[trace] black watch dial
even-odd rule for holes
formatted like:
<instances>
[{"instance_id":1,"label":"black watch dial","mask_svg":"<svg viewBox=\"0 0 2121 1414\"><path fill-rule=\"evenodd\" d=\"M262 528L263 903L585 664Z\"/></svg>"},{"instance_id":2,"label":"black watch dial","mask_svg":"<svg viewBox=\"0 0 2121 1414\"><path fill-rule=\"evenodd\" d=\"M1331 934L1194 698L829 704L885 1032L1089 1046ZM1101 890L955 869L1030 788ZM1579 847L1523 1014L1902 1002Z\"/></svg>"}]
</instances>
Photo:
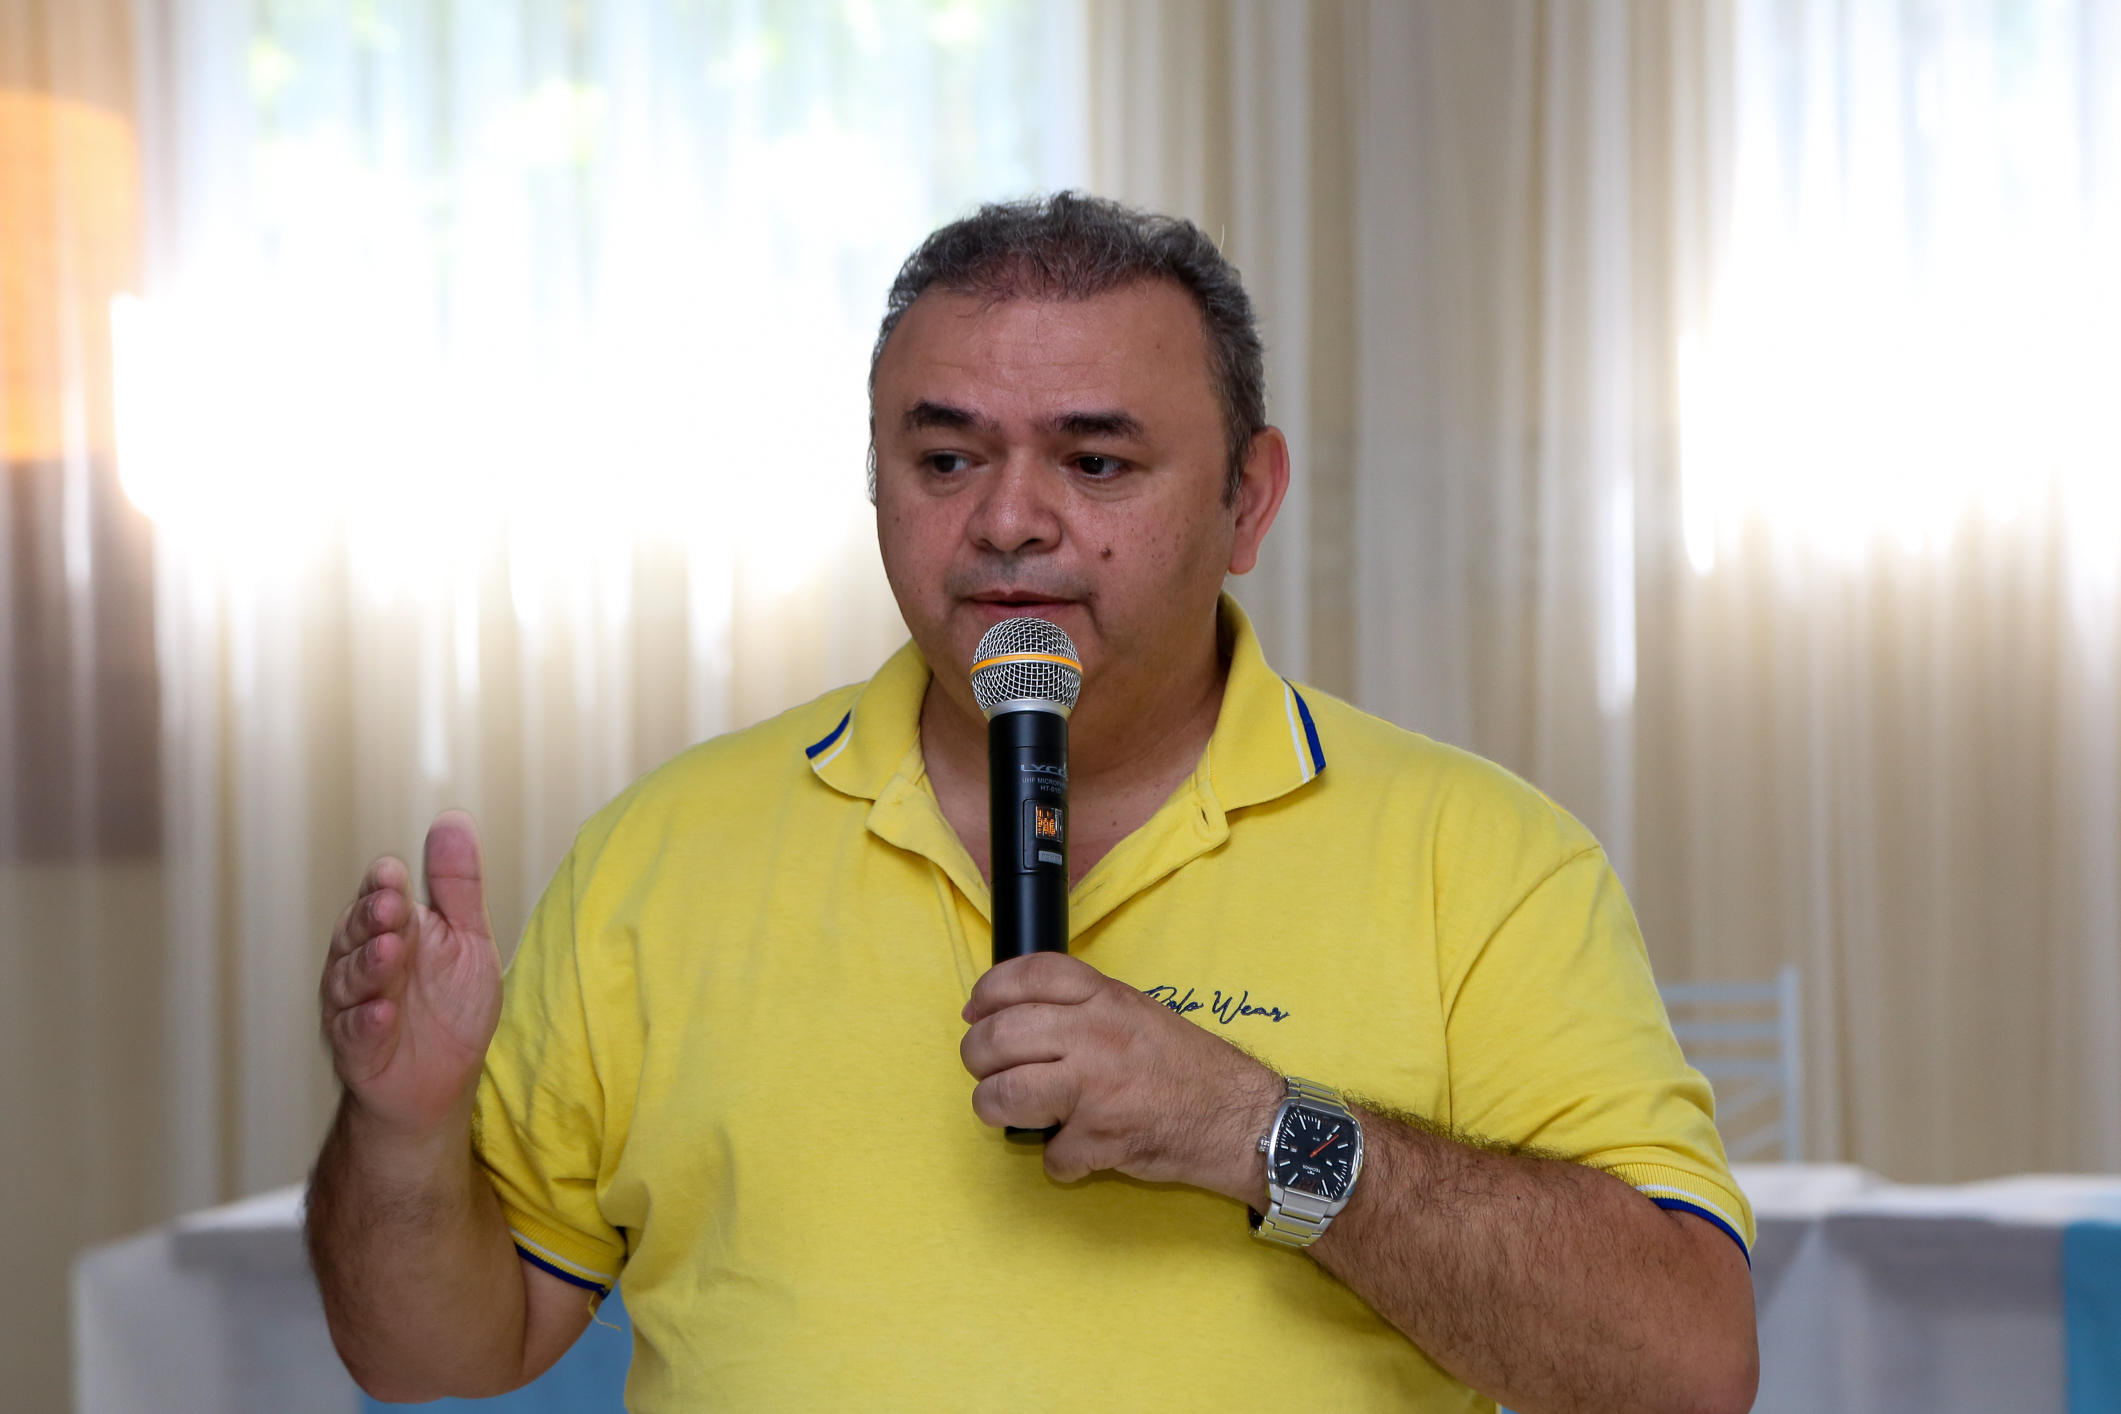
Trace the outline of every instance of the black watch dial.
<instances>
[{"instance_id":1,"label":"black watch dial","mask_svg":"<svg viewBox=\"0 0 2121 1414\"><path fill-rule=\"evenodd\" d=\"M1354 1180L1357 1128L1352 1119L1296 1107L1288 1112L1280 1128L1272 1157L1275 1183L1330 1201L1346 1195Z\"/></svg>"}]
</instances>

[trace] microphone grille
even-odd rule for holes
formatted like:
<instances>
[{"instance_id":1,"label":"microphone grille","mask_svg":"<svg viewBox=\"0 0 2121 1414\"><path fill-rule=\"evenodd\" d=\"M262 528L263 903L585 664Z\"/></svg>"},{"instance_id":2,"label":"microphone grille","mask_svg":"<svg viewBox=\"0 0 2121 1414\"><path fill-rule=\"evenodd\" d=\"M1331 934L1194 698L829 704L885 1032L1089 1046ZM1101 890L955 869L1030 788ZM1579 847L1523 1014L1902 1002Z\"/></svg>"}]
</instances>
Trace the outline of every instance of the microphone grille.
<instances>
[{"instance_id":1,"label":"microphone grille","mask_svg":"<svg viewBox=\"0 0 2121 1414\"><path fill-rule=\"evenodd\" d=\"M1028 616L1006 619L994 625L979 642L971 675L975 698L983 712L991 713L997 705L1011 700L1036 699L1053 701L1072 711L1081 688L1081 667L1074 645L1064 631L1046 620Z\"/></svg>"}]
</instances>

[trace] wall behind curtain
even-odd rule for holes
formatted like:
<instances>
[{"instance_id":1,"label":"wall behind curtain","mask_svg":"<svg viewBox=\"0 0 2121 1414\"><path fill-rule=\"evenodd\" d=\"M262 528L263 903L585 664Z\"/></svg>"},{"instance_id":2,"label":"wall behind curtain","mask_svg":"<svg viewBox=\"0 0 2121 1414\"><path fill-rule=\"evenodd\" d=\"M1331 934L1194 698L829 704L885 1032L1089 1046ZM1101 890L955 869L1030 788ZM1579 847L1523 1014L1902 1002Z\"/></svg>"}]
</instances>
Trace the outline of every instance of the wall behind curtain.
<instances>
[{"instance_id":1,"label":"wall behind curtain","mask_svg":"<svg viewBox=\"0 0 2121 1414\"><path fill-rule=\"evenodd\" d=\"M2121 1164L2121 702L2116 696L2120 455L2111 418L2115 156L2121 153L2121 23L2110 0L2005 7L1752 0L1436 0L1093 4L1094 158L1105 190L1191 214L1222 236L1263 307L1275 418L1292 431L1297 483L1260 570L1239 585L1278 664L1395 721L1503 761L1594 827L1627 880L1661 976L1758 979L1793 961L1806 977L1808 1157L1851 1159L1913 1181Z\"/></svg>"}]
</instances>

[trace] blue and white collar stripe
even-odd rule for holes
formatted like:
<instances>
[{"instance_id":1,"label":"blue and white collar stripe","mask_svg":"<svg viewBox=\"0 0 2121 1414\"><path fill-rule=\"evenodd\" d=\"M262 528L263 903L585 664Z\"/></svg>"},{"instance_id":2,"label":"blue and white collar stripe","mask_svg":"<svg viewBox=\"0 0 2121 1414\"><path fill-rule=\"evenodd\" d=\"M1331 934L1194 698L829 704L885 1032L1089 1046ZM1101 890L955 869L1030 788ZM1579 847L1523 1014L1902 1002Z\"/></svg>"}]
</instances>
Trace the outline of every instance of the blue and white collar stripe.
<instances>
[{"instance_id":1,"label":"blue and white collar stripe","mask_svg":"<svg viewBox=\"0 0 2121 1414\"><path fill-rule=\"evenodd\" d=\"M1285 701L1292 743L1303 781L1308 782L1325 769L1326 761L1315 724L1307 704L1291 683L1284 679Z\"/></svg>"},{"instance_id":2,"label":"blue and white collar stripe","mask_svg":"<svg viewBox=\"0 0 2121 1414\"><path fill-rule=\"evenodd\" d=\"M805 754L815 768L821 769L843 750L853 737L849 730L852 714L851 708L823 739L805 748Z\"/></svg>"}]
</instances>

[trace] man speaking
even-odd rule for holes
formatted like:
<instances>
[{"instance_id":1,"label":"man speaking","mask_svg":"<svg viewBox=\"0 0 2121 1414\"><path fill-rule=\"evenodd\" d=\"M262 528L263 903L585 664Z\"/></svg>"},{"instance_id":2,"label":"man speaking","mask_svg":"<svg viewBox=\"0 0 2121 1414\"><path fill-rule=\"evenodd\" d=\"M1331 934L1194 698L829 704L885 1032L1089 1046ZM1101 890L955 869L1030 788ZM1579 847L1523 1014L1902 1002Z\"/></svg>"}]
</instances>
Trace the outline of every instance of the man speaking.
<instances>
[{"instance_id":1,"label":"man speaking","mask_svg":"<svg viewBox=\"0 0 2121 1414\"><path fill-rule=\"evenodd\" d=\"M1237 273L1193 225L1068 194L988 208L929 237L895 282L871 373L874 491L881 556L912 639L870 680L693 749L641 780L583 827L503 976L483 905L477 835L461 813L438 818L425 844L426 905L399 860L377 862L335 932L321 986L324 1029L346 1090L311 1184L310 1244L338 1348L361 1385L385 1401L496 1394L534 1379L569 1346L622 1274L635 1329L632 1410L1462 1410L1744 1411L1756 1381L1746 1205L1727 1172L1704 1084L1671 1039L1631 911L1595 839L1508 772L1277 677L1222 581L1251 569L1289 483L1285 439L1265 422L1261 348ZM1068 746L1069 949L990 965L987 729L967 676L983 634L1016 615L1064 629L1083 670ZM1042 1148L1003 1135L1058 1126Z\"/></svg>"}]
</instances>

